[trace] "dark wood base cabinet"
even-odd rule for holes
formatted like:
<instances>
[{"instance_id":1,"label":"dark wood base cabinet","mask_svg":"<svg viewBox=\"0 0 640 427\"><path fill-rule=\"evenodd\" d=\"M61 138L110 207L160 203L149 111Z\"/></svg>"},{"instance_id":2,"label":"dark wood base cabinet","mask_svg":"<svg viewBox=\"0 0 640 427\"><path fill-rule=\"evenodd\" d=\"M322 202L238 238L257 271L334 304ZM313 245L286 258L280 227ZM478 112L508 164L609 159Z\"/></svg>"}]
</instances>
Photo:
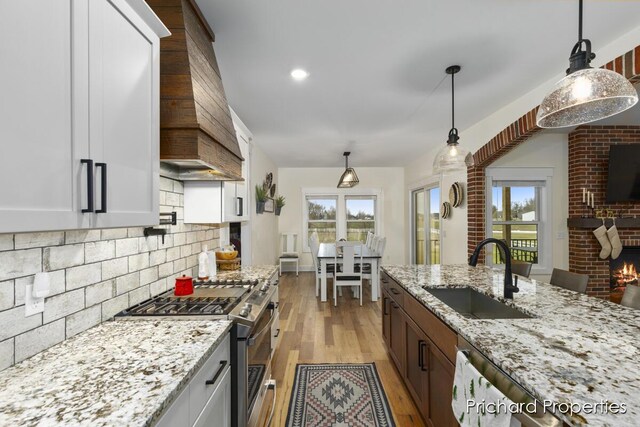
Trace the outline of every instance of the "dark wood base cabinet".
<instances>
[{"instance_id":1,"label":"dark wood base cabinet","mask_svg":"<svg viewBox=\"0 0 640 427\"><path fill-rule=\"evenodd\" d=\"M382 278L382 332L388 351L425 421L429 427L458 427L451 407L452 391L455 366L455 349L457 338L455 332L434 316L430 311L408 294L384 272Z\"/></svg>"}]
</instances>

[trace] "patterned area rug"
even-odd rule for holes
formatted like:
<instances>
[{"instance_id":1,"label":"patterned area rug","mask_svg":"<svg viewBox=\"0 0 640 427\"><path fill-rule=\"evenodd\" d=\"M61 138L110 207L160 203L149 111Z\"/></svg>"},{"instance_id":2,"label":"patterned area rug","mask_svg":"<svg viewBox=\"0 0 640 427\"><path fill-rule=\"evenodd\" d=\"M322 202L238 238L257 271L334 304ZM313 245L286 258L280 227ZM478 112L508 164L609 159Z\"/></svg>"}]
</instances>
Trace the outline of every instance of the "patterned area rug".
<instances>
[{"instance_id":1,"label":"patterned area rug","mask_svg":"<svg viewBox=\"0 0 640 427\"><path fill-rule=\"evenodd\" d=\"M368 364L298 364L287 418L287 427L396 427L374 363Z\"/></svg>"}]
</instances>

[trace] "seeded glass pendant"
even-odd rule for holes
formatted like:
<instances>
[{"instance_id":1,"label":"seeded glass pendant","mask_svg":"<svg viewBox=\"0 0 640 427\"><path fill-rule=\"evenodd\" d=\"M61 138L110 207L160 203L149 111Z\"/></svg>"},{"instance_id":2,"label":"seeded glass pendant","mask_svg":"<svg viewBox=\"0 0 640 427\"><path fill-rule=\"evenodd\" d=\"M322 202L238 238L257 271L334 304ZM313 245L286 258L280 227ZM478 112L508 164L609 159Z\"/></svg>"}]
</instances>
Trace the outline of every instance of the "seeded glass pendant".
<instances>
[{"instance_id":1,"label":"seeded glass pendant","mask_svg":"<svg viewBox=\"0 0 640 427\"><path fill-rule=\"evenodd\" d=\"M351 188L355 186L359 183L359 180L356 173L354 169L348 166L348 157L350 154L350 152L344 152L343 154L345 157L345 170L341 176L338 183L337 188Z\"/></svg>"},{"instance_id":2,"label":"seeded glass pendant","mask_svg":"<svg viewBox=\"0 0 640 427\"><path fill-rule=\"evenodd\" d=\"M537 126L544 128L559 128L579 125L599 120L615 115L632 107L638 102L638 95L632 84L622 75L610 70L598 68L591 68L589 64L595 56L591 51L591 41L582 38L582 22L583 0L579 0L579 39L572 50L570 58L570 66L567 72L567 76L558 82L542 102L537 114Z\"/></svg>"},{"instance_id":3,"label":"seeded glass pendant","mask_svg":"<svg viewBox=\"0 0 640 427\"><path fill-rule=\"evenodd\" d=\"M434 173L439 173L458 170L466 170L467 167L473 166L473 157L470 152L460 147L458 141L459 140L458 131L454 123L455 114L454 93L454 75L460 71L461 67L457 65L453 65L446 69L446 73L451 75L452 87L452 127L448 135L447 145L439 150L434 160L433 167Z\"/></svg>"}]
</instances>

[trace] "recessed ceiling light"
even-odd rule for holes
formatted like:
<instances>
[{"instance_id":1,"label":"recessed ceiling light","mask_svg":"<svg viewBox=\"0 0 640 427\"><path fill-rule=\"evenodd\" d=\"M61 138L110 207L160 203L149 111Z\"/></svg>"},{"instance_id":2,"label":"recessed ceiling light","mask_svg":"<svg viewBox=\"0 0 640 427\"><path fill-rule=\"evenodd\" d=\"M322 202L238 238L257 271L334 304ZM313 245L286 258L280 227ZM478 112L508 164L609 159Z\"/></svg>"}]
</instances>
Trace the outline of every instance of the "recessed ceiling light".
<instances>
[{"instance_id":1,"label":"recessed ceiling light","mask_svg":"<svg viewBox=\"0 0 640 427\"><path fill-rule=\"evenodd\" d=\"M299 81L305 80L309 75L310 74L306 71L298 68L291 71L290 75L294 80Z\"/></svg>"}]
</instances>

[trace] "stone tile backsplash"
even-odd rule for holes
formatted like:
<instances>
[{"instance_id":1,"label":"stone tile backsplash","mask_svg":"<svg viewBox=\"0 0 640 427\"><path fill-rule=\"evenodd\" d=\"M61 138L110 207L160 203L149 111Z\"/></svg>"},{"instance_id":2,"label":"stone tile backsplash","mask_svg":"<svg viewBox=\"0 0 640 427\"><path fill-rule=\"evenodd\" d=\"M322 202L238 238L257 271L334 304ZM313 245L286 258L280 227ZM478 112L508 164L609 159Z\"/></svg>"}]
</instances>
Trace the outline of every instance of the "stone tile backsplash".
<instances>
[{"instance_id":1,"label":"stone tile backsplash","mask_svg":"<svg viewBox=\"0 0 640 427\"><path fill-rule=\"evenodd\" d=\"M160 177L160 212L177 211L177 226L164 226L168 231L163 244L161 237L144 237L143 227L129 228L80 230L0 235L0 371L110 318L122 310L173 287L175 277L183 274L192 275L197 274L197 256L205 244L210 248L219 247L219 228L215 225L187 225L183 223L183 186L181 182ZM45 300L45 311L29 317L24 317L25 287L33 282L34 274L41 271L50 271L51 293Z\"/></svg>"}]
</instances>

